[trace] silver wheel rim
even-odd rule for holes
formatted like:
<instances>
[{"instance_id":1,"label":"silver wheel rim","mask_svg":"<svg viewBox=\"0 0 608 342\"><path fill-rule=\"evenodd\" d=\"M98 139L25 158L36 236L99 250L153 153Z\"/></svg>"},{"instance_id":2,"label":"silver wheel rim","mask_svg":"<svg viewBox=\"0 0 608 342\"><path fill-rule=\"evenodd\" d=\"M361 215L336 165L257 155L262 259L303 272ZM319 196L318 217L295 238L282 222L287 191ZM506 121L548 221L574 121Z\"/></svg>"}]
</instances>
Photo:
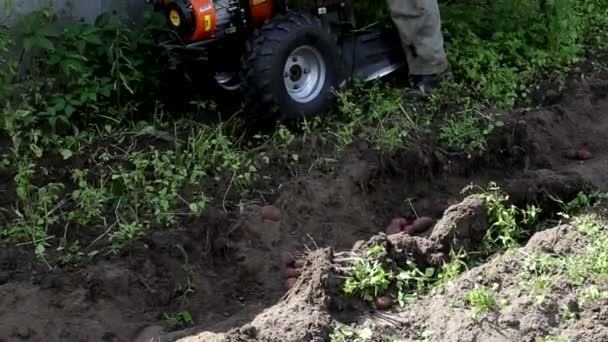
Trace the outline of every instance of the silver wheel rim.
<instances>
[{"instance_id":1,"label":"silver wheel rim","mask_svg":"<svg viewBox=\"0 0 608 342\"><path fill-rule=\"evenodd\" d=\"M306 45L296 48L290 55L285 63L283 75L286 89L291 98L299 103L306 103L315 99L321 92L324 86L326 77L326 64L320 52L316 48Z\"/></svg>"}]
</instances>

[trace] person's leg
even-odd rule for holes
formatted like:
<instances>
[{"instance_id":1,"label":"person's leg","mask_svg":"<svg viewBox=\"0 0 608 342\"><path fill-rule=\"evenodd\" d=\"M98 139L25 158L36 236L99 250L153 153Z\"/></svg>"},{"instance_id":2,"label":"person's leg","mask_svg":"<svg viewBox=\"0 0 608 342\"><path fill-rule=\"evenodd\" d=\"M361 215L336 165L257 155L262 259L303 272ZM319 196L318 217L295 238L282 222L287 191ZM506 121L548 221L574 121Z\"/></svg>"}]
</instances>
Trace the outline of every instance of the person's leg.
<instances>
[{"instance_id":1,"label":"person's leg","mask_svg":"<svg viewBox=\"0 0 608 342\"><path fill-rule=\"evenodd\" d=\"M416 76L441 74L448 69L448 63L446 54L444 48L444 41L441 29L441 20L437 0L387 0L388 7L392 18L400 35L403 47L407 56L409 69L411 74Z\"/></svg>"}]
</instances>

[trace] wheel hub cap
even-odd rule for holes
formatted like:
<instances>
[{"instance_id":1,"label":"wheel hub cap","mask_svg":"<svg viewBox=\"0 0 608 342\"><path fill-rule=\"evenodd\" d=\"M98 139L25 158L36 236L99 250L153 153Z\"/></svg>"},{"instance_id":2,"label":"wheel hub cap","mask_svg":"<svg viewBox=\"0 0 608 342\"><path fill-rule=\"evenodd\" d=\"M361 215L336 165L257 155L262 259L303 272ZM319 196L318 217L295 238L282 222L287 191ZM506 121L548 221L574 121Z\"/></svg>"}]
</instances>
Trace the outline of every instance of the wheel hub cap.
<instances>
[{"instance_id":1,"label":"wheel hub cap","mask_svg":"<svg viewBox=\"0 0 608 342\"><path fill-rule=\"evenodd\" d=\"M326 77L326 65L320 52L315 48L311 46L305 45L294 50L287 59L284 68L284 82L288 93L293 100L300 103L306 103L315 99L321 92L324 86Z\"/></svg>"}]
</instances>

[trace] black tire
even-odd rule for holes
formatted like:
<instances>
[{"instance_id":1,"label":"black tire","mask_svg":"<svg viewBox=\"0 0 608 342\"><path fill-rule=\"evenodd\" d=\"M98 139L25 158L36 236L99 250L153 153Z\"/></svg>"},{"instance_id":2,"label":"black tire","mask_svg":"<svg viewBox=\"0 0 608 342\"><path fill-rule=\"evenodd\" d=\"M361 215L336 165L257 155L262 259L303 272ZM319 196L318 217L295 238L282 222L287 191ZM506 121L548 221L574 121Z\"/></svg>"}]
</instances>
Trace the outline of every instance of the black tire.
<instances>
[{"instance_id":1,"label":"black tire","mask_svg":"<svg viewBox=\"0 0 608 342\"><path fill-rule=\"evenodd\" d=\"M339 48L333 39L324 29L319 19L310 15L296 12L275 17L267 24L257 31L247 44L242 63L242 74L243 82L242 89L247 112L256 121L276 120L292 122L310 118L316 115L329 111L334 99L334 92L343 78L342 63L339 57ZM284 80L286 76L284 71L288 57L298 48L312 46L322 58L325 66L325 75L323 83L318 94L306 102L296 101L288 91Z\"/></svg>"}]
</instances>

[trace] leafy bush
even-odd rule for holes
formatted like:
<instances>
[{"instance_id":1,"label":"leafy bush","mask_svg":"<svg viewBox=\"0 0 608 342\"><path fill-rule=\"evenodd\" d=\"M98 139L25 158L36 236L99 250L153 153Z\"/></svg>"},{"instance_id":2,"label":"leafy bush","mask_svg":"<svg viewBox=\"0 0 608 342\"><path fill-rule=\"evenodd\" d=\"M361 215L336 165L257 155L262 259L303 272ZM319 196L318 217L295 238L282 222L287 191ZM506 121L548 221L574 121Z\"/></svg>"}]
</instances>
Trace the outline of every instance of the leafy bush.
<instances>
[{"instance_id":1,"label":"leafy bush","mask_svg":"<svg viewBox=\"0 0 608 342\"><path fill-rule=\"evenodd\" d=\"M508 108L513 106L517 97L527 94L529 85L543 73L550 69L559 70L578 60L584 40L606 25L606 14L608 14L608 2L604 0L587 0L583 1L565 0L497 0L493 1L479 0L448 2L442 10L450 60L456 74L463 84L467 84L477 93L499 107Z\"/></svg>"},{"instance_id":2,"label":"leafy bush","mask_svg":"<svg viewBox=\"0 0 608 342\"><path fill-rule=\"evenodd\" d=\"M139 105L158 84L159 69L154 67L157 55L152 48L154 27L151 19L141 30L130 27L123 18L111 15L102 15L92 24L70 20L61 24L54 12L44 9L19 18L11 28L3 30L3 34L14 38L9 46L0 34L0 52L6 52L10 48L21 52L9 64L17 69L7 77L7 71L0 75L0 82L5 86L12 81L11 89L5 90L7 99L15 103L26 103L33 108L37 115L36 119L47 124L53 129L68 128L81 123L97 122L103 117L119 121L126 111L117 110Z\"/></svg>"}]
</instances>

